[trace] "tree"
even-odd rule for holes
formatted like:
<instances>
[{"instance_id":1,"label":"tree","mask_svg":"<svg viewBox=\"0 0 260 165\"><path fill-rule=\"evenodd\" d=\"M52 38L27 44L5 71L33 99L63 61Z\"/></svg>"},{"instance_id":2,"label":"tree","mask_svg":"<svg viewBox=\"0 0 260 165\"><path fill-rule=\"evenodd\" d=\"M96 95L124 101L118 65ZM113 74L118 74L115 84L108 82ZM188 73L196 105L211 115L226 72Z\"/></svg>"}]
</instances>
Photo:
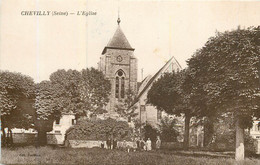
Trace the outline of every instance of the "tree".
<instances>
[{"instance_id":1,"label":"tree","mask_svg":"<svg viewBox=\"0 0 260 165\"><path fill-rule=\"evenodd\" d=\"M188 149L189 145L189 134L190 120L195 114L191 106L190 101L192 87L192 83L190 73L191 72L187 69L177 73L175 72L170 73L166 73L154 83L148 93L148 102L157 107L158 110L162 110L169 114L179 115L184 114L185 118L184 137L184 149Z\"/></svg>"},{"instance_id":2,"label":"tree","mask_svg":"<svg viewBox=\"0 0 260 165\"><path fill-rule=\"evenodd\" d=\"M104 77L103 73L93 68L88 69L84 69L80 72L75 70L69 70L67 71L63 70L59 70L51 74L50 79L51 83L55 85L59 85L62 89L58 95L56 99L59 103L61 111L61 114L66 113L74 113L77 118L81 116L86 116L90 117L92 115L98 114L104 112L104 106L108 103L109 99L110 91L110 82Z\"/></svg>"},{"instance_id":3,"label":"tree","mask_svg":"<svg viewBox=\"0 0 260 165\"><path fill-rule=\"evenodd\" d=\"M177 137L179 134L179 133L176 128L176 119L172 119L168 117L164 117L161 121L161 123L159 127L160 127L160 130L161 140L165 142L175 142L177 141Z\"/></svg>"},{"instance_id":4,"label":"tree","mask_svg":"<svg viewBox=\"0 0 260 165\"><path fill-rule=\"evenodd\" d=\"M37 130L38 134L38 145L46 145L47 143L47 132L52 131L53 127L53 123L55 119L60 118L61 114L60 108L59 105L61 99L58 99L63 96L61 94L65 92L61 92L62 90L61 86L53 84L49 81L43 81L37 84L36 85L35 96L36 96L34 105L35 111L35 116L34 121L35 129Z\"/></svg>"},{"instance_id":5,"label":"tree","mask_svg":"<svg viewBox=\"0 0 260 165\"><path fill-rule=\"evenodd\" d=\"M93 68L88 69L87 67L87 69L83 69L81 72L81 80L79 84L79 88L80 98L83 103L83 108L81 112L77 112L83 114L87 114L87 112L90 116L92 115L101 114L105 112L104 106L108 103L111 90L111 85L109 80L105 78L103 73Z\"/></svg>"},{"instance_id":6,"label":"tree","mask_svg":"<svg viewBox=\"0 0 260 165\"><path fill-rule=\"evenodd\" d=\"M34 95L34 83L32 78L28 76L23 75L19 73L15 73L7 71L0 71L0 98L1 120L1 128L3 135L3 139L2 144L6 144L6 137L5 128L9 129L8 130L8 136L10 136L10 141L12 144L12 133L11 129L15 127L18 128L23 128L27 129L32 127L32 114L33 110L32 107Z\"/></svg>"},{"instance_id":7,"label":"tree","mask_svg":"<svg viewBox=\"0 0 260 165\"><path fill-rule=\"evenodd\" d=\"M201 111L205 115L219 116L225 114L230 114L234 116L236 128L236 160L244 160L244 129L252 126L253 117L260 118L260 82L259 77L260 73L260 27L251 27L247 29L242 29L238 28L237 30L229 31L222 33L217 33L215 37L210 38L207 42L204 47L197 51L193 57L187 62L194 78L194 95L197 96L203 95L203 100L199 100L204 102L207 108Z\"/></svg>"},{"instance_id":8,"label":"tree","mask_svg":"<svg viewBox=\"0 0 260 165\"><path fill-rule=\"evenodd\" d=\"M79 84L81 80L81 74L79 71L75 70L71 70L65 71L63 68L62 70L58 70L50 75L50 80L51 84L55 85L60 88L57 90L57 94L54 98L56 103L58 103L59 107L57 107L61 114L68 113L74 113L78 115L77 110L81 111L82 108L83 110L83 104L81 99L80 94Z\"/></svg>"}]
</instances>

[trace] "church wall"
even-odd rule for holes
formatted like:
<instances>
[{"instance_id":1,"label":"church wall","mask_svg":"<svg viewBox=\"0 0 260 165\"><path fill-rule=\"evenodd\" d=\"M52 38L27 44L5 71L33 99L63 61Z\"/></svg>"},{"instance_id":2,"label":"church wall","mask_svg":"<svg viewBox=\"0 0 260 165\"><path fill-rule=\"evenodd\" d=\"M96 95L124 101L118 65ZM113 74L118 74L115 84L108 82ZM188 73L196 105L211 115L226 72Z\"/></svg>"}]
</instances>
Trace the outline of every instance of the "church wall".
<instances>
[{"instance_id":1,"label":"church wall","mask_svg":"<svg viewBox=\"0 0 260 165\"><path fill-rule=\"evenodd\" d=\"M157 111L156 107L155 107L151 105L146 105L147 117L147 122L152 125L152 126L157 128L158 127L157 112Z\"/></svg>"},{"instance_id":2,"label":"church wall","mask_svg":"<svg viewBox=\"0 0 260 165\"><path fill-rule=\"evenodd\" d=\"M130 86L132 91L136 93L137 93L137 82L138 72L137 63L137 59L132 57L131 56L130 69L131 67L130 72L130 79L131 77Z\"/></svg>"}]
</instances>

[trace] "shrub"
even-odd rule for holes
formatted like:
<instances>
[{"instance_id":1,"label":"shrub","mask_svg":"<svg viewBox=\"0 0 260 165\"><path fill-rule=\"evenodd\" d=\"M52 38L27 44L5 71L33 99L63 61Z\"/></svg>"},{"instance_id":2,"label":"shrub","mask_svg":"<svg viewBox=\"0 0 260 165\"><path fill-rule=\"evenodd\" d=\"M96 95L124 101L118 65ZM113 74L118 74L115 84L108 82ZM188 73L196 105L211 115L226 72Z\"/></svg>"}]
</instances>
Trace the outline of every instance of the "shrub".
<instances>
[{"instance_id":1,"label":"shrub","mask_svg":"<svg viewBox=\"0 0 260 165\"><path fill-rule=\"evenodd\" d=\"M157 130L150 125L151 124L146 124L143 129L144 129L144 133L145 139L146 141L149 137L151 141L154 142L155 142L158 134L157 135Z\"/></svg>"},{"instance_id":2,"label":"shrub","mask_svg":"<svg viewBox=\"0 0 260 165\"><path fill-rule=\"evenodd\" d=\"M92 120L89 119L85 120L79 120L76 125L73 126L66 131L66 139L69 140L105 140L109 137L117 138L119 140L130 140L131 129L130 128L127 122L114 120L114 119L109 118L105 120L98 119Z\"/></svg>"},{"instance_id":3,"label":"shrub","mask_svg":"<svg viewBox=\"0 0 260 165\"><path fill-rule=\"evenodd\" d=\"M177 141L177 137L179 134L180 133L176 130L175 126L176 128L176 119L171 119L168 117L166 117L161 120L160 129L161 140L164 142L175 142Z\"/></svg>"}]
</instances>

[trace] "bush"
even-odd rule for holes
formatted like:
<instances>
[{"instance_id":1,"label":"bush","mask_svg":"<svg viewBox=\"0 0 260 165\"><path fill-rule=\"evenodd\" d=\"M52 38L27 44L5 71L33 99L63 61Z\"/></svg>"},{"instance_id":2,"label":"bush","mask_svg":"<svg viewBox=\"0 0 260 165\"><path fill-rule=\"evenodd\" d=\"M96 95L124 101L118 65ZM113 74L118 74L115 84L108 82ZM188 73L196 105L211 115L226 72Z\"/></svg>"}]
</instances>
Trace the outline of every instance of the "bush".
<instances>
[{"instance_id":1,"label":"bush","mask_svg":"<svg viewBox=\"0 0 260 165\"><path fill-rule=\"evenodd\" d=\"M215 133L215 141L212 141L214 142L209 145L210 149L217 150L235 150L235 129L228 126L221 126L219 123L218 125L217 130ZM254 139L251 137L249 132L247 131L245 131L244 135L244 139L245 151L250 153L255 152L254 149Z\"/></svg>"},{"instance_id":2,"label":"bush","mask_svg":"<svg viewBox=\"0 0 260 165\"><path fill-rule=\"evenodd\" d=\"M149 124L145 125L143 129L144 129L144 133L145 139L146 141L149 137L150 139L154 144L156 141L156 140L158 133L157 135L157 130L154 128Z\"/></svg>"},{"instance_id":3,"label":"bush","mask_svg":"<svg viewBox=\"0 0 260 165\"><path fill-rule=\"evenodd\" d=\"M87 119L89 120L79 120L76 125L73 126L66 131L66 140L105 140L109 137L112 137L117 139L118 140L130 140L131 129L130 128L127 122L114 120L114 119L109 118L105 120L97 119L93 120Z\"/></svg>"},{"instance_id":4,"label":"bush","mask_svg":"<svg viewBox=\"0 0 260 165\"><path fill-rule=\"evenodd\" d=\"M175 129L176 125L176 119L171 119L168 117L166 117L161 120L160 129L161 140L164 142L175 142L177 141L177 137L179 134L179 132Z\"/></svg>"}]
</instances>

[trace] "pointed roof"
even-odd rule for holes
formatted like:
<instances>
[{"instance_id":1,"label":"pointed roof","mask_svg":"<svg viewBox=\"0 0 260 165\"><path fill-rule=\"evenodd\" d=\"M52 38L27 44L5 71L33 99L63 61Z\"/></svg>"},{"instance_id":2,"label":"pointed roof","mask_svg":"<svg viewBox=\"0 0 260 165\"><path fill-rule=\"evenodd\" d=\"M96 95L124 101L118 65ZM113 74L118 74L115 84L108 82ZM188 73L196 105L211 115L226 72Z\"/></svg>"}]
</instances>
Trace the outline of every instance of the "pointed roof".
<instances>
[{"instance_id":1,"label":"pointed roof","mask_svg":"<svg viewBox=\"0 0 260 165\"><path fill-rule=\"evenodd\" d=\"M116 49L130 50L134 50L131 46L126 37L121 29L119 24L118 23L118 27L112 38L110 40L106 47L104 49L102 53L103 54L105 54L107 49L107 48Z\"/></svg>"},{"instance_id":2,"label":"pointed roof","mask_svg":"<svg viewBox=\"0 0 260 165\"><path fill-rule=\"evenodd\" d=\"M134 105L147 90L149 90L153 83L154 82L160 77L160 74L161 76L163 72L166 72L167 68L171 65L169 64L175 63L179 69L183 69L182 68L178 62L173 55L160 70L156 73L155 74L155 75L148 80L149 81L145 83L147 84L143 84L146 85L140 90L142 91L137 92L140 94L138 94L136 99L133 104ZM174 70L172 67L171 70L168 71L172 71ZM142 81L144 82L146 81Z\"/></svg>"},{"instance_id":3,"label":"pointed roof","mask_svg":"<svg viewBox=\"0 0 260 165\"><path fill-rule=\"evenodd\" d=\"M112 38L109 42L107 46L108 47L123 48L125 48L132 49L132 48L123 32L120 27L119 25L118 27Z\"/></svg>"}]
</instances>

